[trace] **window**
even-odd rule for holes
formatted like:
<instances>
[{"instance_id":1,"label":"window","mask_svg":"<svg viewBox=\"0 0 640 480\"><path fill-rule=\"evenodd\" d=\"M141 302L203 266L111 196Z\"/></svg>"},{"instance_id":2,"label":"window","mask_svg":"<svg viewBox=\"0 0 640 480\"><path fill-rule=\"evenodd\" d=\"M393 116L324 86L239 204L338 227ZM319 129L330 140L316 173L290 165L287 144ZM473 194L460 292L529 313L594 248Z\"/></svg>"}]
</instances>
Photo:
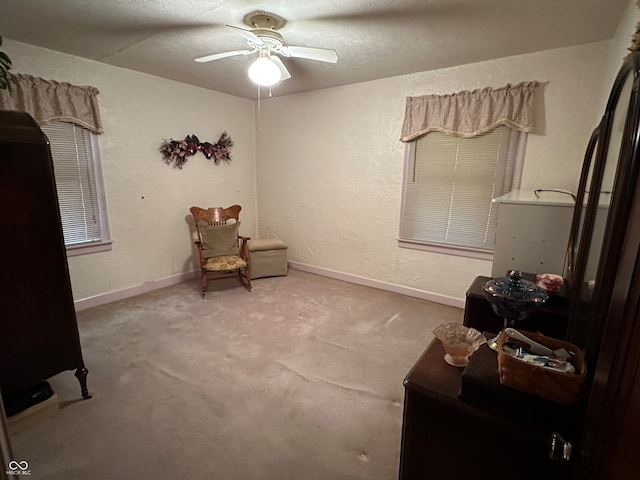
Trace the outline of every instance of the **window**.
<instances>
[{"instance_id":1,"label":"window","mask_svg":"<svg viewBox=\"0 0 640 480\"><path fill-rule=\"evenodd\" d=\"M41 127L49 139L53 162L65 243L69 256L111 249L99 152L97 135L80 126L65 122L57 122L50 125L45 125Z\"/></svg>"},{"instance_id":2,"label":"window","mask_svg":"<svg viewBox=\"0 0 640 480\"><path fill-rule=\"evenodd\" d=\"M422 249L482 258L491 259L494 245L497 205L491 201L517 187L520 175L520 159L524 150L526 134L503 125L475 137L463 138L436 132L431 132L408 144L404 176L399 241L401 247Z\"/></svg>"}]
</instances>

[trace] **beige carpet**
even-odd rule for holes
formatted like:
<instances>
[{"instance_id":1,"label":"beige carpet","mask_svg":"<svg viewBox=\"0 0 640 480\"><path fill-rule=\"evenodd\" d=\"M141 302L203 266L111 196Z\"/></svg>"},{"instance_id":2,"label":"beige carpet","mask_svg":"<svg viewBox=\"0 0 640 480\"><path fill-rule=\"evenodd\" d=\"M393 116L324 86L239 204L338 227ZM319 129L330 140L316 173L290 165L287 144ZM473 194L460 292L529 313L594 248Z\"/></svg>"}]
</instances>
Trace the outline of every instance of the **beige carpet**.
<instances>
[{"instance_id":1,"label":"beige carpet","mask_svg":"<svg viewBox=\"0 0 640 480\"><path fill-rule=\"evenodd\" d=\"M386 479L397 479L403 406L403 378L431 340L433 328L441 322L462 321L462 310L294 270L286 277L257 279L250 294L234 280L210 283L212 291L202 300L197 280L78 313L84 358L89 370L88 384L93 398L82 402L78 383L70 371L49 379L61 402L59 414L11 437L16 459L28 461L32 479L98 480L131 479Z\"/></svg>"}]
</instances>

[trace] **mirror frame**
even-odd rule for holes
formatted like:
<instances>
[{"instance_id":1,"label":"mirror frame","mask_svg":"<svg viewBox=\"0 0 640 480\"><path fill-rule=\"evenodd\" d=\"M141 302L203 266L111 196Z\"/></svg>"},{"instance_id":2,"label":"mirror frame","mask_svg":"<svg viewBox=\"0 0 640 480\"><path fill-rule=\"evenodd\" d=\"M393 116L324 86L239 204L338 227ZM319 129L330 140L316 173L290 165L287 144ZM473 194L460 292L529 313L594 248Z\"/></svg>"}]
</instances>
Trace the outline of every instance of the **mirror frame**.
<instances>
[{"instance_id":1,"label":"mirror frame","mask_svg":"<svg viewBox=\"0 0 640 480\"><path fill-rule=\"evenodd\" d=\"M583 162L578 188L575 199L575 204L569 236L567 254L567 262L565 266L565 276L569 283L569 289L576 284L576 269L577 255L584 212L586 211L584 200L587 184L591 171L594 162L600 129L600 124L593 131L589 140Z\"/></svg>"},{"instance_id":2,"label":"mirror frame","mask_svg":"<svg viewBox=\"0 0 640 480\"><path fill-rule=\"evenodd\" d=\"M575 267L575 275L572 279L571 307L567 335L569 341L584 349L589 364L596 364L616 273L618 267L632 201L640 171L640 162L637 155L640 142L640 53L634 52L626 58L615 79L606 107L604 115L598 127L599 132L590 190L582 227L573 225L571 230L582 228ZM617 108L625 108L623 135L617 157L616 173L601 247L598 253L595 283L591 296L585 296L585 275L588 262L603 178L609 151L611 132ZM622 90L631 75L631 89L628 103L620 103ZM588 300L588 316L583 323L577 318L579 309ZM581 213L575 211L573 222L580 219ZM581 204L577 203L576 210L580 210Z\"/></svg>"}]
</instances>

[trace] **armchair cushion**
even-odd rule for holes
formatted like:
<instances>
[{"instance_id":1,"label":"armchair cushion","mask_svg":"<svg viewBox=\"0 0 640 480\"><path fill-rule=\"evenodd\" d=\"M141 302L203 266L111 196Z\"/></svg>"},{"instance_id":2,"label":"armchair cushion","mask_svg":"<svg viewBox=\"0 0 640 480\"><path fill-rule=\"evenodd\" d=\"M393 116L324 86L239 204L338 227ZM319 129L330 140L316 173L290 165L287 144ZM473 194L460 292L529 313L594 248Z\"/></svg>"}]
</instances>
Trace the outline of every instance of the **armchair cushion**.
<instances>
[{"instance_id":1,"label":"armchair cushion","mask_svg":"<svg viewBox=\"0 0 640 480\"><path fill-rule=\"evenodd\" d=\"M239 255L238 230L241 222L223 225L201 225L200 230L202 239L203 255L205 259L221 256L235 256Z\"/></svg>"},{"instance_id":2,"label":"armchair cushion","mask_svg":"<svg viewBox=\"0 0 640 480\"><path fill-rule=\"evenodd\" d=\"M235 270L246 267L247 263L241 258L237 256L217 256L206 260L204 265L207 271L220 272L226 272Z\"/></svg>"}]
</instances>

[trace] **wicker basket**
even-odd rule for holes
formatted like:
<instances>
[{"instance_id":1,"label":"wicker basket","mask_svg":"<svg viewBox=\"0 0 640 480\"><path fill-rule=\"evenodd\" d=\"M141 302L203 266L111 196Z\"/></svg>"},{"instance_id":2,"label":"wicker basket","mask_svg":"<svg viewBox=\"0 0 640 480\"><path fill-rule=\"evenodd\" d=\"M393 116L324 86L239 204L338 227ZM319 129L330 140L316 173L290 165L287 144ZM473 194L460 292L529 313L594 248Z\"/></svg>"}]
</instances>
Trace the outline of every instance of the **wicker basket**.
<instances>
[{"instance_id":1,"label":"wicker basket","mask_svg":"<svg viewBox=\"0 0 640 480\"><path fill-rule=\"evenodd\" d=\"M578 347L567 342L535 333L527 332L521 332L531 339L553 350L564 348L573 354L572 363L575 368L575 373L571 374L559 372L524 362L503 352L503 346L506 341L506 334L502 330L498 342L498 369L500 381L502 385L568 406L576 404L581 398L585 381L586 365L583 353Z\"/></svg>"}]
</instances>

